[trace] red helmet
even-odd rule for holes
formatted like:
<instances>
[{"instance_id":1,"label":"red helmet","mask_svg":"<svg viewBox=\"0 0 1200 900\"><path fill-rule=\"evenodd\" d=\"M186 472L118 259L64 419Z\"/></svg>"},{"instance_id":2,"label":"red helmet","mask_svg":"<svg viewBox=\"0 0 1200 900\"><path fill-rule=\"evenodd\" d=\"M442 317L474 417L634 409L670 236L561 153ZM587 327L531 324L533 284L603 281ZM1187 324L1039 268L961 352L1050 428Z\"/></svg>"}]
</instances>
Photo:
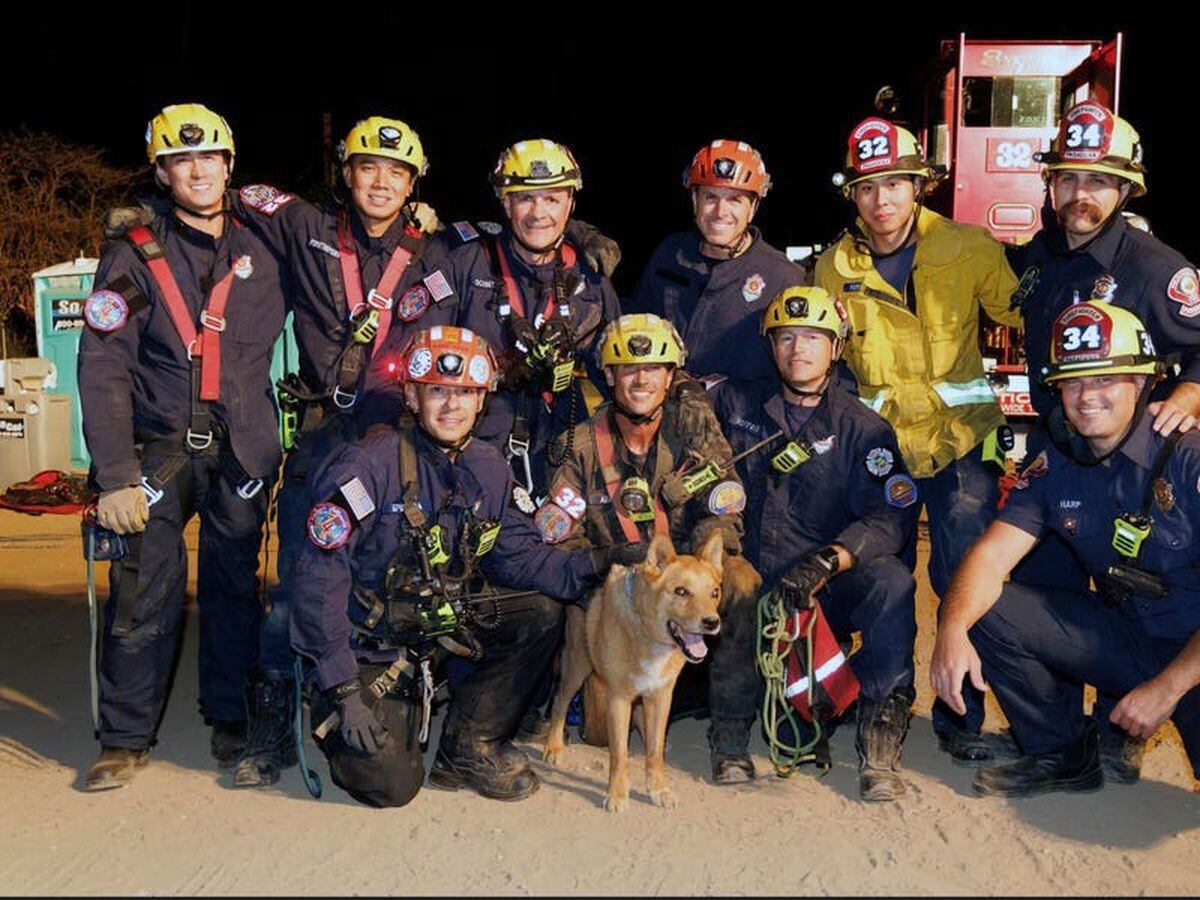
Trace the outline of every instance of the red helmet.
<instances>
[{"instance_id":1,"label":"red helmet","mask_svg":"<svg viewBox=\"0 0 1200 900\"><path fill-rule=\"evenodd\" d=\"M468 329L451 326L435 326L420 331L411 338L402 354L401 380L409 382L468 387L494 391L498 380L498 367L493 353L486 340Z\"/></svg>"},{"instance_id":2,"label":"red helmet","mask_svg":"<svg viewBox=\"0 0 1200 900\"><path fill-rule=\"evenodd\" d=\"M698 186L731 187L751 192L761 199L765 197L771 186L771 180L761 156L754 148L744 142L729 140L716 140L698 151L684 176L684 185L689 189Z\"/></svg>"}]
</instances>

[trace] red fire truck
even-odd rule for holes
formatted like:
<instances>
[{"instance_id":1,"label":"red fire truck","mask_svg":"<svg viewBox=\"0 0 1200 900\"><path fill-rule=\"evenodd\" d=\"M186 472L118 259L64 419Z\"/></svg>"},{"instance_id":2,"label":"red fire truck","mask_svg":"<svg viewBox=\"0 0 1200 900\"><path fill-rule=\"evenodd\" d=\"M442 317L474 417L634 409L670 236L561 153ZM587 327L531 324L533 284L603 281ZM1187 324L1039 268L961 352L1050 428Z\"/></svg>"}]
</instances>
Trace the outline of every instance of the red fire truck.
<instances>
[{"instance_id":1,"label":"red fire truck","mask_svg":"<svg viewBox=\"0 0 1200 900\"><path fill-rule=\"evenodd\" d=\"M1118 112L1123 41L1121 33L1110 41L995 41L971 39L961 33L957 39L942 41L940 57L925 86L922 140L932 160L949 172L929 201L931 207L957 220L985 226L1001 241L1025 242L1038 230L1045 191L1035 153L1049 149L1060 115L1076 103L1091 97ZM985 361L1005 415L1017 418L1034 416L1019 332L1002 326L988 326L981 336Z\"/></svg>"}]
</instances>

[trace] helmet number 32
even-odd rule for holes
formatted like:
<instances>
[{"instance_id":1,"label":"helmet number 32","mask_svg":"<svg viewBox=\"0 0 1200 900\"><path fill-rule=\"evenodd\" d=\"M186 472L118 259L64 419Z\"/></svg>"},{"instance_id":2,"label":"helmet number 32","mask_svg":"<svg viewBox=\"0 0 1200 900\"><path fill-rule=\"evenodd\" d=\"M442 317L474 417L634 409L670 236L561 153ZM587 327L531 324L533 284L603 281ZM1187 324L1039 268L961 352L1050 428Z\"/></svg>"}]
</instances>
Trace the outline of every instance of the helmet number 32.
<instances>
[{"instance_id":1,"label":"helmet number 32","mask_svg":"<svg viewBox=\"0 0 1200 900\"><path fill-rule=\"evenodd\" d=\"M1098 324L1091 324L1082 328L1075 326L1065 328L1062 333L1061 346L1063 350L1072 351L1085 347L1092 350L1098 350L1102 344L1102 336Z\"/></svg>"},{"instance_id":2,"label":"helmet number 32","mask_svg":"<svg viewBox=\"0 0 1200 900\"><path fill-rule=\"evenodd\" d=\"M858 155L860 160L866 160L890 155L889 141L887 135L880 135L873 138L866 138L858 142Z\"/></svg>"},{"instance_id":3,"label":"helmet number 32","mask_svg":"<svg viewBox=\"0 0 1200 900\"><path fill-rule=\"evenodd\" d=\"M1089 149L1097 149L1102 145L1103 135L1100 124L1094 122L1086 125L1080 124L1072 124L1067 127L1066 145L1070 148L1076 148L1085 147Z\"/></svg>"}]
</instances>

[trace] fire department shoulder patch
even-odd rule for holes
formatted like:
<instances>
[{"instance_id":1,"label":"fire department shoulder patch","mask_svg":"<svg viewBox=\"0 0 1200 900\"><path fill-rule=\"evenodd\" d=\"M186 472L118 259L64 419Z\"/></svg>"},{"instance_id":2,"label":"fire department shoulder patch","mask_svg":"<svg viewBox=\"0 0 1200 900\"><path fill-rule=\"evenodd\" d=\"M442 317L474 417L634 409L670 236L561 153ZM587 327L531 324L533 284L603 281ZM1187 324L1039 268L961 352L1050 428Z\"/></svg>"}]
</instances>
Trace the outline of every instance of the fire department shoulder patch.
<instances>
[{"instance_id":1,"label":"fire department shoulder patch","mask_svg":"<svg viewBox=\"0 0 1200 900\"><path fill-rule=\"evenodd\" d=\"M751 303L759 299L763 294L766 289L766 279L759 273L754 273L745 280L742 287L742 294L746 303Z\"/></svg>"},{"instance_id":2,"label":"fire department shoulder patch","mask_svg":"<svg viewBox=\"0 0 1200 900\"><path fill-rule=\"evenodd\" d=\"M573 519L577 520L581 518L586 510L586 501L574 489L567 485L563 485L553 496L553 503L565 512Z\"/></svg>"},{"instance_id":3,"label":"fire department shoulder patch","mask_svg":"<svg viewBox=\"0 0 1200 900\"><path fill-rule=\"evenodd\" d=\"M513 501L518 510L527 515L533 515L536 511L537 507L527 489L518 485L513 487L512 494Z\"/></svg>"},{"instance_id":4,"label":"fire department shoulder patch","mask_svg":"<svg viewBox=\"0 0 1200 900\"><path fill-rule=\"evenodd\" d=\"M906 508L913 505L917 499L917 487L909 476L901 474L891 476L885 483L884 488L885 499L888 505L898 508Z\"/></svg>"},{"instance_id":5,"label":"fire department shoulder patch","mask_svg":"<svg viewBox=\"0 0 1200 900\"><path fill-rule=\"evenodd\" d=\"M559 543L566 539L572 528L573 521L566 511L553 502L546 502L538 509L534 519L535 524L544 541L551 544Z\"/></svg>"},{"instance_id":6,"label":"fire department shoulder patch","mask_svg":"<svg viewBox=\"0 0 1200 900\"><path fill-rule=\"evenodd\" d=\"M708 505L709 512L715 515L732 514L739 513L744 510L746 503L746 495L742 486L734 481L725 481L716 485L709 494Z\"/></svg>"},{"instance_id":7,"label":"fire department shoulder patch","mask_svg":"<svg viewBox=\"0 0 1200 900\"><path fill-rule=\"evenodd\" d=\"M1172 277L1167 289L1168 297L1180 305L1179 314L1187 318L1192 318L1200 315L1200 283L1196 270L1190 267L1184 267L1177 271Z\"/></svg>"},{"instance_id":8,"label":"fire department shoulder patch","mask_svg":"<svg viewBox=\"0 0 1200 900\"><path fill-rule=\"evenodd\" d=\"M892 471L894 464L894 457L891 451L884 447L877 447L868 451L865 460L866 469L873 476L882 478Z\"/></svg>"},{"instance_id":9,"label":"fire department shoulder patch","mask_svg":"<svg viewBox=\"0 0 1200 900\"><path fill-rule=\"evenodd\" d=\"M403 294L397 306L396 313L399 318L406 322L412 322L419 318L428 308L431 302L429 292L423 284L417 284Z\"/></svg>"},{"instance_id":10,"label":"fire department shoulder patch","mask_svg":"<svg viewBox=\"0 0 1200 900\"><path fill-rule=\"evenodd\" d=\"M100 290L92 293L85 302L84 317L88 325L96 331L107 333L115 331L124 326L128 318L129 310L126 300L120 293L108 290Z\"/></svg>"},{"instance_id":11,"label":"fire department shoulder patch","mask_svg":"<svg viewBox=\"0 0 1200 900\"><path fill-rule=\"evenodd\" d=\"M348 542L352 529L351 517L347 510L333 502L322 502L313 507L307 519L307 528L310 541L319 548L325 550L335 550L343 546Z\"/></svg>"},{"instance_id":12,"label":"fire department shoulder patch","mask_svg":"<svg viewBox=\"0 0 1200 900\"><path fill-rule=\"evenodd\" d=\"M273 214L284 205L294 199L293 195L282 192L270 185L261 184L243 186L239 192L240 199L250 208L269 216Z\"/></svg>"}]
</instances>

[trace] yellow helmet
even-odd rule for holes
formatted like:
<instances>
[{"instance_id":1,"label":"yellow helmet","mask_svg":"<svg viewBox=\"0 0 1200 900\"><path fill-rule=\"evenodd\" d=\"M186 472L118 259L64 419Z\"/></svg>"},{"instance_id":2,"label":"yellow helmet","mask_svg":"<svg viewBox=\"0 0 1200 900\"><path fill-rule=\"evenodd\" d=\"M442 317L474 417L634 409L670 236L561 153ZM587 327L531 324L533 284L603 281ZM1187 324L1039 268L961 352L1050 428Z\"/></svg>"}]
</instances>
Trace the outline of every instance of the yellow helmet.
<instances>
[{"instance_id":1,"label":"yellow helmet","mask_svg":"<svg viewBox=\"0 0 1200 900\"><path fill-rule=\"evenodd\" d=\"M771 330L793 326L820 329L829 332L835 348L835 359L849 333L849 326L844 312L837 301L831 297L824 288L813 286L792 286L786 288L774 297L765 310L760 332L766 336Z\"/></svg>"},{"instance_id":2,"label":"yellow helmet","mask_svg":"<svg viewBox=\"0 0 1200 900\"><path fill-rule=\"evenodd\" d=\"M1158 371L1158 361L1151 337L1139 319L1128 310L1103 302L1088 301L1067 307L1056 319L1053 329L1049 365L1043 369L1043 381L1047 384L1070 378L1104 374L1153 374Z\"/></svg>"},{"instance_id":3,"label":"yellow helmet","mask_svg":"<svg viewBox=\"0 0 1200 900\"><path fill-rule=\"evenodd\" d=\"M687 352L681 337L672 323L653 314L639 314L625 314L607 326L601 342L600 363L602 367L627 364L665 364L682 367L686 362Z\"/></svg>"},{"instance_id":4,"label":"yellow helmet","mask_svg":"<svg viewBox=\"0 0 1200 900\"><path fill-rule=\"evenodd\" d=\"M357 122L337 148L339 161L344 163L357 154L370 154L397 160L412 166L418 177L427 173L428 165L419 136L411 127L401 120L379 116L372 116Z\"/></svg>"},{"instance_id":5,"label":"yellow helmet","mask_svg":"<svg viewBox=\"0 0 1200 900\"><path fill-rule=\"evenodd\" d=\"M150 164L154 165L160 156L196 151L226 150L232 159L235 154L235 147L231 129L223 117L199 103L185 103L166 106L148 123L145 138L147 156Z\"/></svg>"},{"instance_id":6,"label":"yellow helmet","mask_svg":"<svg viewBox=\"0 0 1200 900\"><path fill-rule=\"evenodd\" d=\"M843 171L835 172L832 178L834 185L841 188L844 196L849 197L851 187L860 181L885 175L910 175L924 177L926 190L931 189L941 175L927 160L921 147L912 132L885 119L873 115L862 121L850 132Z\"/></svg>"},{"instance_id":7,"label":"yellow helmet","mask_svg":"<svg viewBox=\"0 0 1200 900\"><path fill-rule=\"evenodd\" d=\"M582 190L582 178L580 169L570 150L565 146L547 139L531 139L518 142L507 148L501 153L490 179L498 198L514 192L559 187L569 187L576 191Z\"/></svg>"},{"instance_id":8,"label":"yellow helmet","mask_svg":"<svg viewBox=\"0 0 1200 900\"><path fill-rule=\"evenodd\" d=\"M1050 151L1038 154L1038 159L1045 164L1042 173L1044 180L1049 181L1053 172L1068 170L1088 171L1114 175L1132 183L1132 197L1146 194L1145 171L1142 160L1143 150L1138 133L1127 121L1117 116L1100 103L1090 100L1078 104L1068 111L1061 121Z\"/></svg>"}]
</instances>

